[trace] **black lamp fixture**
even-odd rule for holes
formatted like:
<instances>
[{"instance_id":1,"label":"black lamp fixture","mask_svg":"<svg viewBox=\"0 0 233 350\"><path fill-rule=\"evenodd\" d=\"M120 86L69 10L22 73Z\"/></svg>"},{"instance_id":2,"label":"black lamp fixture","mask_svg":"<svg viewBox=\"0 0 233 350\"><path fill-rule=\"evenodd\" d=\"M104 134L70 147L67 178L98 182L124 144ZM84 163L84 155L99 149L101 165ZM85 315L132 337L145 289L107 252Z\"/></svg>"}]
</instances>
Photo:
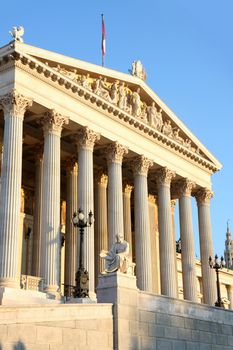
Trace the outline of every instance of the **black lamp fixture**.
<instances>
[{"instance_id":1,"label":"black lamp fixture","mask_svg":"<svg viewBox=\"0 0 233 350\"><path fill-rule=\"evenodd\" d=\"M83 210L79 208L78 213L74 212L72 220L74 227L75 227L79 228L80 236L79 262L79 267L75 277L76 284L74 296L80 298L84 298L89 296L89 278L88 271L84 268L83 257L83 242L84 228L89 227L91 226L94 220L92 211L90 211L86 220L85 221L85 216Z\"/></svg>"},{"instance_id":2,"label":"black lamp fixture","mask_svg":"<svg viewBox=\"0 0 233 350\"><path fill-rule=\"evenodd\" d=\"M220 261L219 259L217 255L215 255L214 261L210 255L209 260L209 264L210 268L215 269L216 273L216 277L217 295L217 301L215 302L215 306L224 308L224 305L221 299L220 285L219 278L219 270L223 268L226 264L223 257L221 257Z\"/></svg>"}]
</instances>

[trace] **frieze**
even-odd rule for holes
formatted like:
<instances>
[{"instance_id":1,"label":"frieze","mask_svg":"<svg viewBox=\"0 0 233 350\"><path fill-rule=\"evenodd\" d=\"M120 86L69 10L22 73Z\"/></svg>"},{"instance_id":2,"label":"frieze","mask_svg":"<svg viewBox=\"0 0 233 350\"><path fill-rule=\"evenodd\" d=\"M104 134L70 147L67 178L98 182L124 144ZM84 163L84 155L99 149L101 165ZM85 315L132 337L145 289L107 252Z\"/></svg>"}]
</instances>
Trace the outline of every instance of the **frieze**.
<instances>
[{"instance_id":1,"label":"frieze","mask_svg":"<svg viewBox=\"0 0 233 350\"><path fill-rule=\"evenodd\" d=\"M56 67L51 67L39 61L35 65L32 57L26 57L27 62L27 66L37 71L35 73L26 67L26 62L21 64L22 60L25 56L15 53L16 66L17 66L25 70L38 77L43 74L40 78L44 81L43 76L51 78L46 81L49 83L57 82L61 87L63 89L71 89L71 91L88 100L107 111L119 119L123 119L126 122L157 140L157 142L164 144L175 151L182 154L186 157L190 158L191 161L199 163L199 165L209 169L214 172L215 172L219 169L207 159L204 154L195 146L189 138L179 135L180 129L172 122L172 123L161 109L158 112L158 119L163 120L159 122L155 128L150 114L151 112L145 102L141 101L141 107L142 115L138 117L133 117L132 112L132 108L130 104L132 92L125 83L116 81L112 83L107 82L106 78L103 80L111 95L109 99L100 95L95 94L92 90L93 81L97 79L91 78L88 74L83 76L78 74L73 70L75 77L68 79L73 80L73 84L67 84L66 77L68 78L68 73L63 73L56 72ZM63 83L59 75L60 73L64 76ZM38 67L41 63L41 69ZM114 104L117 106L114 108ZM152 116L155 111L154 109Z\"/></svg>"}]
</instances>

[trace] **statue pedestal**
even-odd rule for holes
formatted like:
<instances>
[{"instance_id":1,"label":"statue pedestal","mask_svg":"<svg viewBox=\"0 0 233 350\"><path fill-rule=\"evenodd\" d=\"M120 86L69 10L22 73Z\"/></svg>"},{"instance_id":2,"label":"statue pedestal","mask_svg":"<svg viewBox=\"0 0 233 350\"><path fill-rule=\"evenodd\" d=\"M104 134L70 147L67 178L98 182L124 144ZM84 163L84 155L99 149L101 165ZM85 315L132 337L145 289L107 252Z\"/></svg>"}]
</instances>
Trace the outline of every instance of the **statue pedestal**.
<instances>
[{"instance_id":1,"label":"statue pedestal","mask_svg":"<svg viewBox=\"0 0 233 350\"><path fill-rule=\"evenodd\" d=\"M139 338L135 335L138 331L139 316L138 309L138 301L139 293L136 284L136 277L131 275L126 274L119 272L112 273L100 274L98 279L97 296L98 303L112 303L113 305L114 345L114 349L139 349ZM130 334L128 328L133 327L135 332L134 335Z\"/></svg>"},{"instance_id":2,"label":"statue pedestal","mask_svg":"<svg viewBox=\"0 0 233 350\"><path fill-rule=\"evenodd\" d=\"M98 279L97 294L97 299L99 303L118 303L119 301L119 296L122 294L131 292L137 294L136 277L131 275L125 274L117 271L117 272L103 274L99 275Z\"/></svg>"}]
</instances>

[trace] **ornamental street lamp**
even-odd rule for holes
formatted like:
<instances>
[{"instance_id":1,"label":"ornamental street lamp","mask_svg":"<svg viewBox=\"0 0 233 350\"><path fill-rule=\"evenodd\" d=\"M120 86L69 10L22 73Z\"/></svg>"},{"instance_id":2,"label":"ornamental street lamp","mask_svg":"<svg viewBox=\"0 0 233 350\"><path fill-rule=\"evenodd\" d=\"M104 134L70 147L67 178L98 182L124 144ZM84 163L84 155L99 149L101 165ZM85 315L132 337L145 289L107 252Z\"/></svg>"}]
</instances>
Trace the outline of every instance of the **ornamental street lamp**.
<instances>
[{"instance_id":1,"label":"ornamental street lamp","mask_svg":"<svg viewBox=\"0 0 233 350\"><path fill-rule=\"evenodd\" d=\"M89 227L92 225L93 221L93 215L92 211L89 212L87 220L85 220L85 218L84 213L82 209L78 209L78 213L74 212L72 220L74 226L79 228L80 230L80 240L79 267L77 272L76 273L76 279L75 277L76 284L74 296L79 298L83 298L88 297L89 289L89 278L88 271L84 269L83 258L83 242L84 228Z\"/></svg>"},{"instance_id":2,"label":"ornamental street lamp","mask_svg":"<svg viewBox=\"0 0 233 350\"><path fill-rule=\"evenodd\" d=\"M225 266L225 262L223 257L221 257L221 260L219 260L217 255L215 255L215 258L213 262L211 255L209 258L209 264L210 268L215 269L216 273L217 281L216 279L217 291L217 300L215 304L216 307L224 307L224 305L221 299L220 287L219 276L219 270L223 268Z\"/></svg>"}]
</instances>

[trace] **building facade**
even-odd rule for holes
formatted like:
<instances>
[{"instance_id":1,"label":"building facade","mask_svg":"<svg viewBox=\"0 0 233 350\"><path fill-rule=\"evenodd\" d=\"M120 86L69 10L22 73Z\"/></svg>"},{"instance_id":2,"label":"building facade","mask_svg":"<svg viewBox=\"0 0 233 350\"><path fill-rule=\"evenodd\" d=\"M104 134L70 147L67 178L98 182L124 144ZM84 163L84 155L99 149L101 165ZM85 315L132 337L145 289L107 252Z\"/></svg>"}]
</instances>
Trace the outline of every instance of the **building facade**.
<instances>
[{"instance_id":1,"label":"building facade","mask_svg":"<svg viewBox=\"0 0 233 350\"><path fill-rule=\"evenodd\" d=\"M132 75L121 73L28 45L16 40L0 49L0 101L2 157L1 169L0 216L0 285L3 305L8 298L9 290L18 297L19 287L26 289L39 288L51 298L58 301L65 287L75 285L75 274L78 268L79 246L78 232L72 223L73 213L81 208L86 216L90 210L94 213L95 223L86 229L84 237L84 265L89 273L89 294L91 299L96 300L97 275L104 269L99 254L100 250L111 248L117 234L122 233L130 244L132 257L136 264L137 287L142 291L213 305L216 300L215 272L209 268L208 258L213 255L210 209L210 204L213 193L211 187L211 175L220 169L222 165L218 161L150 88L139 74ZM201 262L195 260L192 218L191 196L195 197L198 213ZM182 255L175 254L174 205L179 201L180 232L182 245ZM232 274L225 271L221 276L227 306L232 305Z\"/></svg>"}]
</instances>

